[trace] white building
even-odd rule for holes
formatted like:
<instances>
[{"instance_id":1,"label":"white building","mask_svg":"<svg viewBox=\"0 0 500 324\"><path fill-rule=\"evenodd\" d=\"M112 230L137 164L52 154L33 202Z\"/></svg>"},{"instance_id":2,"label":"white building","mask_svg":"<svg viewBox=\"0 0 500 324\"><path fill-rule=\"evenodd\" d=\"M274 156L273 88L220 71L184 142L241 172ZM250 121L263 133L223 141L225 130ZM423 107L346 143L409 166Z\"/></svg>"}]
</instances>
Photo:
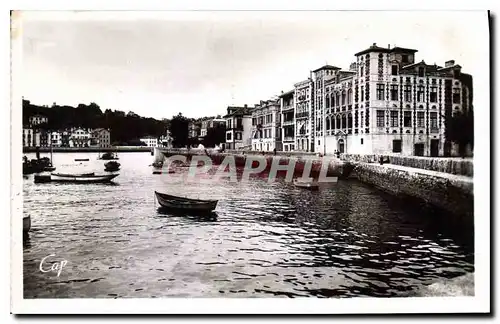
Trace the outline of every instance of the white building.
<instances>
[{"instance_id":1,"label":"white building","mask_svg":"<svg viewBox=\"0 0 500 324\"><path fill-rule=\"evenodd\" d=\"M367 49L355 54L356 60L346 72L339 68L327 65L311 72L310 79L295 85L296 149L306 149L313 152L332 153L336 151L353 154L378 154L399 153L403 155L432 156L457 155L457 146L445 138L445 119L460 111L466 114L472 111L473 81L471 75L462 73L461 67L452 60L445 62L445 67L414 60L417 50L399 47L380 47L374 44Z\"/></svg>"},{"instance_id":2,"label":"white building","mask_svg":"<svg viewBox=\"0 0 500 324\"><path fill-rule=\"evenodd\" d=\"M309 79L299 82L294 85L295 129L295 151L301 151L308 152L312 151L314 147L313 142L313 137L314 135L311 129L312 116L311 103L312 81Z\"/></svg>"},{"instance_id":3,"label":"white building","mask_svg":"<svg viewBox=\"0 0 500 324\"><path fill-rule=\"evenodd\" d=\"M243 107L229 106L227 109L227 115L223 117L226 121L226 138L225 149L242 149L246 147L251 148L252 124L252 108L245 106Z\"/></svg>"},{"instance_id":4,"label":"white building","mask_svg":"<svg viewBox=\"0 0 500 324\"><path fill-rule=\"evenodd\" d=\"M62 144L62 135L60 132L54 131L50 133L50 145L53 147L60 147Z\"/></svg>"},{"instance_id":5,"label":"white building","mask_svg":"<svg viewBox=\"0 0 500 324\"><path fill-rule=\"evenodd\" d=\"M85 129L81 128L76 128L78 129L72 129L70 139L69 138L69 143L70 147L90 147L91 141L91 135L89 131Z\"/></svg>"},{"instance_id":6,"label":"white building","mask_svg":"<svg viewBox=\"0 0 500 324\"><path fill-rule=\"evenodd\" d=\"M147 136L145 137L140 139L140 141L144 142L148 147L157 147L158 145L158 138L156 137L151 136Z\"/></svg>"},{"instance_id":7,"label":"white building","mask_svg":"<svg viewBox=\"0 0 500 324\"><path fill-rule=\"evenodd\" d=\"M36 145L35 138L34 134L33 129L29 128L23 128L23 147L35 147Z\"/></svg>"},{"instance_id":8,"label":"white building","mask_svg":"<svg viewBox=\"0 0 500 324\"><path fill-rule=\"evenodd\" d=\"M47 123L48 122L48 118L42 115L35 115L30 117L29 118L29 124L32 126L34 126Z\"/></svg>"},{"instance_id":9,"label":"white building","mask_svg":"<svg viewBox=\"0 0 500 324\"><path fill-rule=\"evenodd\" d=\"M281 126L282 133L281 135L283 146L283 151L287 152L290 151L295 151L295 122L296 124L295 115L295 106L294 97L295 89L284 93L280 97L281 121L282 128Z\"/></svg>"},{"instance_id":10,"label":"white building","mask_svg":"<svg viewBox=\"0 0 500 324\"><path fill-rule=\"evenodd\" d=\"M281 102L279 98L274 98L269 100L260 102L260 104L256 105L252 112L252 150L257 151L264 151L269 152L275 150L280 151L282 150L281 131Z\"/></svg>"}]
</instances>

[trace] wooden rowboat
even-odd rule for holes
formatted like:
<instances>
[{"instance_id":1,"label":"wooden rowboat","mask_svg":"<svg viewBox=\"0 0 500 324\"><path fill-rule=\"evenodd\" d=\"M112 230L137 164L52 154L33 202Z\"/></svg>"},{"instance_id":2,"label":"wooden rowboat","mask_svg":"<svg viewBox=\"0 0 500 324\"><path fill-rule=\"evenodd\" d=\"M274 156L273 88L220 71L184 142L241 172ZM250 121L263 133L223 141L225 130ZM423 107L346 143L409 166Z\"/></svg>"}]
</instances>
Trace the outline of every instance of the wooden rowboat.
<instances>
[{"instance_id":1,"label":"wooden rowboat","mask_svg":"<svg viewBox=\"0 0 500 324\"><path fill-rule=\"evenodd\" d=\"M84 161L89 161L89 159L87 158L76 158L73 160L79 162Z\"/></svg>"},{"instance_id":2,"label":"wooden rowboat","mask_svg":"<svg viewBox=\"0 0 500 324\"><path fill-rule=\"evenodd\" d=\"M119 174L94 175L86 175L78 174L74 175L66 174L61 174L51 173L53 174L40 176L38 180L35 175L35 183L57 182L64 183L79 183L83 184L90 183L103 183L112 182L110 181L119 175Z\"/></svg>"},{"instance_id":3,"label":"wooden rowboat","mask_svg":"<svg viewBox=\"0 0 500 324\"><path fill-rule=\"evenodd\" d=\"M319 188L319 186L317 182L303 182L295 180L294 181L294 185L299 188L311 190L318 190Z\"/></svg>"},{"instance_id":4,"label":"wooden rowboat","mask_svg":"<svg viewBox=\"0 0 500 324\"><path fill-rule=\"evenodd\" d=\"M68 177L85 177L94 176L95 174L94 172L90 172L90 173L70 174L58 173L51 173L54 175Z\"/></svg>"},{"instance_id":5,"label":"wooden rowboat","mask_svg":"<svg viewBox=\"0 0 500 324\"><path fill-rule=\"evenodd\" d=\"M156 197L161 207L169 210L181 212L186 213L209 213L215 210L218 200L205 200L193 199L175 196L170 195L162 193L155 191Z\"/></svg>"}]
</instances>

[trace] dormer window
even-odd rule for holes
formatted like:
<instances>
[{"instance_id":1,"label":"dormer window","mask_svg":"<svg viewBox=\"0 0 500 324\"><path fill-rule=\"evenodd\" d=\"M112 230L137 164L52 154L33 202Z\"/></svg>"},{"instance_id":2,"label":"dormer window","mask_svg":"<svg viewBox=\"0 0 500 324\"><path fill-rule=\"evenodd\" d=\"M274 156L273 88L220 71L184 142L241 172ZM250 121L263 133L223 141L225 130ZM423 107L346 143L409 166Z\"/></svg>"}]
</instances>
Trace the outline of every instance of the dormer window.
<instances>
[{"instance_id":1,"label":"dormer window","mask_svg":"<svg viewBox=\"0 0 500 324\"><path fill-rule=\"evenodd\" d=\"M409 56L407 55L402 55L402 63L408 63L409 61Z\"/></svg>"}]
</instances>

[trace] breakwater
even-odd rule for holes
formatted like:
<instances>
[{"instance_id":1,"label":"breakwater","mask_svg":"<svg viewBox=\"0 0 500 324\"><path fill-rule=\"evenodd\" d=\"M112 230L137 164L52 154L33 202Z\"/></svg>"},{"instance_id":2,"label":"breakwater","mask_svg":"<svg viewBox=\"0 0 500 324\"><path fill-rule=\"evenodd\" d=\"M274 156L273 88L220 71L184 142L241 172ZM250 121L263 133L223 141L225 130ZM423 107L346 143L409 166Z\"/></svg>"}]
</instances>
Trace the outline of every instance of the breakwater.
<instances>
[{"instance_id":1,"label":"breakwater","mask_svg":"<svg viewBox=\"0 0 500 324\"><path fill-rule=\"evenodd\" d=\"M467 221L473 220L474 205L473 182L473 178L445 173L390 164L382 164L357 162L359 163L355 163L354 172L355 177L363 182L374 186L399 197L417 199L427 204L438 207L451 213L465 217Z\"/></svg>"},{"instance_id":2,"label":"breakwater","mask_svg":"<svg viewBox=\"0 0 500 324\"><path fill-rule=\"evenodd\" d=\"M168 149L156 148L155 153L155 161L161 161L166 157L170 157L174 155L184 155L189 160L196 155L209 155L214 164L219 164L228 156L234 158L237 167L245 167L248 159L264 158L269 169L273 161L278 160L281 165L288 164L292 159L296 160L295 167L295 173L303 172L308 160L311 165L310 175L314 177L320 172L323 162L328 161L328 175L342 178L354 178L364 183L371 185L391 194L402 198L415 200L460 216L469 222L473 219L474 202L473 185L473 178L468 175L473 173L472 161L467 159L411 157L384 155L389 158L390 163L385 164L373 163L381 156L373 155L351 155L343 154L340 159L331 156L320 157L315 154L286 153L280 152L276 155L250 152L246 153L234 152L227 152L221 153L213 150L195 149ZM253 161L250 167L255 168L258 162Z\"/></svg>"},{"instance_id":3,"label":"breakwater","mask_svg":"<svg viewBox=\"0 0 500 324\"><path fill-rule=\"evenodd\" d=\"M176 155L185 156L187 161L191 161L194 156L205 156L209 158L214 165L220 165L229 157L234 163L234 167L250 167L253 169L258 169L260 164L264 164L263 170L255 173L266 173L270 171L273 164L281 165L281 171L285 171L288 165L293 164L294 175L301 176L305 173L306 176L317 177L321 174L322 168L326 169L326 176L335 176L344 178L348 176L353 167L332 156L324 157L320 157L311 154L309 155L271 154L266 154L234 152L218 152L213 150L195 149L188 150L186 149L167 149L155 148L154 161L157 162L164 161L165 158L170 158Z\"/></svg>"},{"instance_id":4,"label":"breakwater","mask_svg":"<svg viewBox=\"0 0 500 324\"><path fill-rule=\"evenodd\" d=\"M368 155L352 154L342 154L340 159L350 162L360 162L369 163L378 162L380 157L388 159L390 164L439 172L472 177L474 172L473 158L455 158L433 157L403 156L396 154L388 154L380 155L372 154Z\"/></svg>"},{"instance_id":5,"label":"breakwater","mask_svg":"<svg viewBox=\"0 0 500 324\"><path fill-rule=\"evenodd\" d=\"M114 147L106 147L102 148L98 147L52 147L52 151L56 153L62 153L66 152L71 153L86 153L109 152L152 152L153 148L152 147L128 146L118 146ZM23 147L23 153L34 153L37 151L37 147ZM39 147L38 150L41 153L50 153L51 149L50 147Z\"/></svg>"}]
</instances>

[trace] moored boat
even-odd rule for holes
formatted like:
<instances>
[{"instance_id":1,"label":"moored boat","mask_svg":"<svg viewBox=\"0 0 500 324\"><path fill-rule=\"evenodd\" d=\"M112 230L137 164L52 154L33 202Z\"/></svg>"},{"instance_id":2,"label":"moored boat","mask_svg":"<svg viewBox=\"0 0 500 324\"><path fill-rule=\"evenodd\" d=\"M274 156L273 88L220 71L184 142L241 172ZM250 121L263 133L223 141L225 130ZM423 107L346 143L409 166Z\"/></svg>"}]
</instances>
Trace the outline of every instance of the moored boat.
<instances>
[{"instance_id":1,"label":"moored boat","mask_svg":"<svg viewBox=\"0 0 500 324\"><path fill-rule=\"evenodd\" d=\"M162 193L155 191L155 194L159 204L163 208L174 211L186 213L186 214L193 213L209 213L215 210L218 200L207 200L193 199L182 197L175 196Z\"/></svg>"},{"instance_id":2,"label":"moored boat","mask_svg":"<svg viewBox=\"0 0 500 324\"><path fill-rule=\"evenodd\" d=\"M92 175L86 174L61 174L53 173L49 175L43 175L35 176L35 182L38 183L54 182L69 183L80 183L84 184L89 183L104 183L111 182L111 180L115 178L120 174L112 174L100 175L90 174Z\"/></svg>"},{"instance_id":3,"label":"moored boat","mask_svg":"<svg viewBox=\"0 0 500 324\"><path fill-rule=\"evenodd\" d=\"M117 155L113 152L104 152L99 158L99 159L104 160L117 160L119 159Z\"/></svg>"},{"instance_id":4,"label":"moored boat","mask_svg":"<svg viewBox=\"0 0 500 324\"><path fill-rule=\"evenodd\" d=\"M85 161L89 161L89 158L77 158L73 160L79 162Z\"/></svg>"},{"instance_id":5,"label":"moored boat","mask_svg":"<svg viewBox=\"0 0 500 324\"><path fill-rule=\"evenodd\" d=\"M313 190L318 190L319 188L319 184L316 182L309 182L297 181L297 179L294 180L294 185L299 188Z\"/></svg>"},{"instance_id":6,"label":"moored boat","mask_svg":"<svg viewBox=\"0 0 500 324\"><path fill-rule=\"evenodd\" d=\"M110 161L106 163L105 164L105 171L112 172L119 171L120 169L120 163L119 163L115 161Z\"/></svg>"}]
</instances>

